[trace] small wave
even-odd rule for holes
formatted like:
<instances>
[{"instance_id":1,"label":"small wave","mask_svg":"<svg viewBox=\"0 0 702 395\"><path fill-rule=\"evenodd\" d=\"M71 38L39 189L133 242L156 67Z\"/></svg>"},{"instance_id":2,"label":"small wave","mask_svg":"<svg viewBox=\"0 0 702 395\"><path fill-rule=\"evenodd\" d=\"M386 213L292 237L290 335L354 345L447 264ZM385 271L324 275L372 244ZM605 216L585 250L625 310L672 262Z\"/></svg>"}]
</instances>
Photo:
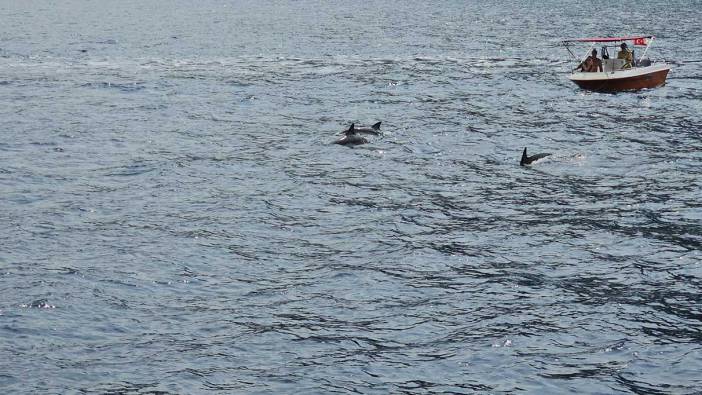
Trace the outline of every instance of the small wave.
<instances>
[{"instance_id":1,"label":"small wave","mask_svg":"<svg viewBox=\"0 0 702 395\"><path fill-rule=\"evenodd\" d=\"M20 307L25 308L31 308L48 309L52 309L56 308L56 306L49 303L47 299L39 299L27 304L21 304Z\"/></svg>"},{"instance_id":2,"label":"small wave","mask_svg":"<svg viewBox=\"0 0 702 395\"><path fill-rule=\"evenodd\" d=\"M144 83L140 82L125 83L109 82L92 82L81 85L84 87L96 88L101 89L115 89L120 91L129 93L134 92L140 91L145 89Z\"/></svg>"}]
</instances>

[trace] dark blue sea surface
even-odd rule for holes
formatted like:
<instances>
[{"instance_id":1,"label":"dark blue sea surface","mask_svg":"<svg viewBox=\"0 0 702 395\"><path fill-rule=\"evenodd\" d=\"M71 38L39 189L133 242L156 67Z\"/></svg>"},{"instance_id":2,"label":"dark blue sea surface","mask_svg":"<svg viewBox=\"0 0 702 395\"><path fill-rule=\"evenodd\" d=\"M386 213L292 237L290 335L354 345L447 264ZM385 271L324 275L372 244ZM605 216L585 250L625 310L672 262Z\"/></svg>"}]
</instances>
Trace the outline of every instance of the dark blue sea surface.
<instances>
[{"instance_id":1,"label":"dark blue sea surface","mask_svg":"<svg viewBox=\"0 0 702 395\"><path fill-rule=\"evenodd\" d=\"M702 391L702 8L700 1L381 1L83 1L0 1L0 394L210 394L448 393L525 394L693 394ZM666 87L632 93L604 94L581 91L566 78L574 64L560 42L565 38L653 33L652 59L673 64ZM352 122L365 127L380 120L383 134L354 149L332 144ZM518 166L523 147L553 154L529 167Z\"/></svg>"}]
</instances>

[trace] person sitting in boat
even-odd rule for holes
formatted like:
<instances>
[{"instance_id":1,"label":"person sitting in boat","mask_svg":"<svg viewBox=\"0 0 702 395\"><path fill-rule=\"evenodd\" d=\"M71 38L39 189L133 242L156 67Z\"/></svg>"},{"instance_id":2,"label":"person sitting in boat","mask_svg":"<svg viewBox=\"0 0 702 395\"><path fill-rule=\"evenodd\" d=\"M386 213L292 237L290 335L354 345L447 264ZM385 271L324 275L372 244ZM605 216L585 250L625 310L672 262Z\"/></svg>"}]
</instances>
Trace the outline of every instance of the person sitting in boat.
<instances>
[{"instance_id":1,"label":"person sitting in boat","mask_svg":"<svg viewBox=\"0 0 702 395\"><path fill-rule=\"evenodd\" d=\"M603 72L602 61L597 58L597 50L593 49L591 54L585 61L580 64L576 70L581 70L584 72L598 72L596 71Z\"/></svg>"},{"instance_id":2,"label":"person sitting in boat","mask_svg":"<svg viewBox=\"0 0 702 395\"><path fill-rule=\"evenodd\" d=\"M627 48L627 44L626 43L622 43L620 47L622 49L618 52L617 59L621 59L624 60L624 64L622 68L627 69L631 68L633 63L633 55L631 51Z\"/></svg>"}]
</instances>

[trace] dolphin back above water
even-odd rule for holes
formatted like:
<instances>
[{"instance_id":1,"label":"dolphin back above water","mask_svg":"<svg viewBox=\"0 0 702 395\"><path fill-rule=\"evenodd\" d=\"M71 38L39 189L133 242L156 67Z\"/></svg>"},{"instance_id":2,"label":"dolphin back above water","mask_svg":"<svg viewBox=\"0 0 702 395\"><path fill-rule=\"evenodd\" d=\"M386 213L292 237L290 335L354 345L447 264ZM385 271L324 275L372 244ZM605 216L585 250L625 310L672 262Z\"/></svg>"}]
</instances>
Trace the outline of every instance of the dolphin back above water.
<instances>
[{"instance_id":1,"label":"dolphin back above water","mask_svg":"<svg viewBox=\"0 0 702 395\"><path fill-rule=\"evenodd\" d=\"M344 131L345 136L333 143L348 146L360 145L363 144L368 143L368 140L361 136L357 134L357 129L355 129L355 125L352 123L348 130Z\"/></svg>"},{"instance_id":2,"label":"dolphin back above water","mask_svg":"<svg viewBox=\"0 0 702 395\"><path fill-rule=\"evenodd\" d=\"M551 155L551 153L541 153L530 156L527 155L527 149L525 146L520 162L520 166L522 166L529 165L538 160Z\"/></svg>"},{"instance_id":3,"label":"dolphin back above water","mask_svg":"<svg viewBox=\"0 0 702 395\"><path fill-rule=\"evenodd\" d=\"M354 131L357 134L380 135L381 134L380 130L380 126L382 122L377 122L369 128L355 128ZM349 131L345 132L346 133Z\"/></svg>"}]
</instances>

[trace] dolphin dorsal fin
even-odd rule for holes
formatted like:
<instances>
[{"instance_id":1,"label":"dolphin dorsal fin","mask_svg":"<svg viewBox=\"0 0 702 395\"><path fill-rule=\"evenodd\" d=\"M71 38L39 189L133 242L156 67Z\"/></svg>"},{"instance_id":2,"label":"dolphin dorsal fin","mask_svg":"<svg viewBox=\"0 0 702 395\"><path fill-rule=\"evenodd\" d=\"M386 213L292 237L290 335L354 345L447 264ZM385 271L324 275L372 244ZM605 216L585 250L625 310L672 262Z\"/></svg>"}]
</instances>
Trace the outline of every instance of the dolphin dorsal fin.
<instances>
[{"instance_id":1,"label":"dolphin dorsal fin","mask_svg":"<svg viewBox=\"0 0 702 395\"><path fill-rule=\"evenodd\" d=\"M525 147L523 151L523 153L520 161L520 165L523 166L528 163L527 148Z\"/></svg>"},{"instance_id":2,"label":"dolphin dorsal fin","mask_svg":"<svg viewBox=\"0 0 702 395\"><path fill-rule=\"evenodd\" d=\"M354 123L352 123L349 128L345 131L342 133L348 136L349 135L355 134L355 127Z\"/></svg>"},{"instance_id":3,"label":"dolphin dorsal fin","mask_svg":"<svg viewBox=\"0 0 702 395\"><path fill-rule=\"evenodd\" d=\"M372 127L372 129L377 130L375 131L379 130L382 122L379 122L375 123Z\"/></svg>"}]
</instances>

